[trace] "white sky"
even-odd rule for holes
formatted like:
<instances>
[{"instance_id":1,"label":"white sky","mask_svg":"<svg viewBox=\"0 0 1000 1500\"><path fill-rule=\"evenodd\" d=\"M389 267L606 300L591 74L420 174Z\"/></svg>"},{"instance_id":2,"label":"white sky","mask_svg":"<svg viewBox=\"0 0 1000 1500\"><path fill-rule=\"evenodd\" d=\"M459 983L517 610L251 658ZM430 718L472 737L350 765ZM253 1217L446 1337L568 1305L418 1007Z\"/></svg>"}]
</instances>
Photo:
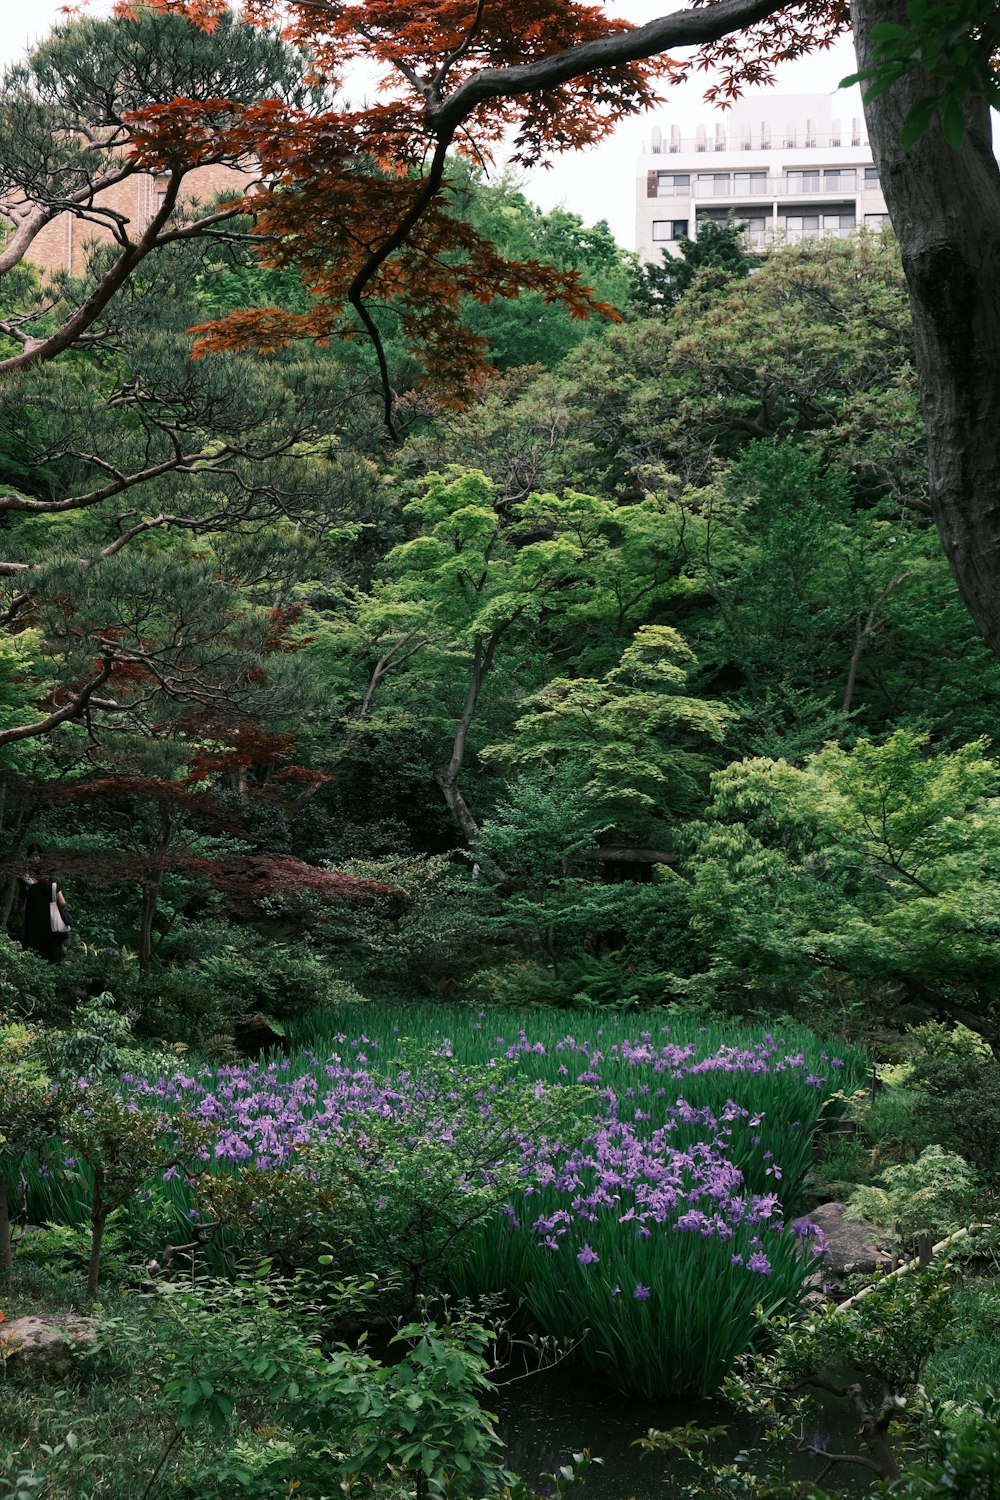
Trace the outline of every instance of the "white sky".
<instances>
[{"instance_id":1,"label":"white sky","mask_svg":"<svg viewBox=\"0 0 1000 1500\"><path fill-rule=\"evenodd\" d=\"M669 91L669 102L657 111L639 116L623 124L601 146L556 157L550 169L533 172L524 184L527 195L545 209L561 206L581 215L587 223L606 218L618 240L627 247L634 244L635 163L655 121L664 127L676 122L684 135L693 134L694 123L709 114L702 97L707 80L704 74ZM66 0L0 0L0 65L14 61L60 17ZM786 65L777 74L776 91L784 93L830 92L842 78L856 69L850 41L841 41L829 52ZM607 12L640 24L680 6L673 0L609 0ZM108 9L108 0L93 0L91 14L99 14Z\"/></svg>"}]
</instances>

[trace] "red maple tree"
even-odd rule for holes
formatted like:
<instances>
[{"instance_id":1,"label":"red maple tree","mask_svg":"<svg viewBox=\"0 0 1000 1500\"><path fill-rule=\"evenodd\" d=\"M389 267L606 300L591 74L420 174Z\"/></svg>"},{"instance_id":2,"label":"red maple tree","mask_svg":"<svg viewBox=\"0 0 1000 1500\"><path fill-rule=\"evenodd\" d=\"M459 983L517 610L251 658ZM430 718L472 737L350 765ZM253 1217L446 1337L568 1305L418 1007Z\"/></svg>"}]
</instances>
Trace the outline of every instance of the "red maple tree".
<instances>
[{"instance_id":1,"label":"red maple tree","mask_svg":"<svg viewBox=\"0 0 1000 1500\"><path fill-rule=\"evenodd\" d=\"M295 314L276 308L242 310L200 328L196 351L254 348L266 352L299 336L317 340L366 332L375 347L382 378L386 422L393 427L393 396L378 321L379 308L393 307L406 340L445 397L459 400L484 365L484 341L464 326L460 309L465 298L486 302L532 289L578 316L618 314L593 296L578 272L505 257L453 209L445 172L449 150L483 161L504 141L514 162L526 166L600 141L624 117L656 104L658 81L686 71L664 53L667 46L708 43L703 60L724 63L723 93L768 76L778 61L830 43L847 22L843 0L804 4L774 15L763 0L728 0L639 28L607 17L602 6L570 0L443 0L418 6L407 0L345 4L322 0L253 0L243 8L243 18L262 27L280 25L286 40L307 50L314 80L329 95L339 95L353 67L364 62L380 69L382 90L375 104L305 109L268 99L227 112L223 101L178 99L140 112L129 120L140 161L157 170L179 153L194 161L221 148L254 157L269 191L249 197L261 257L268 265L297 269L313 297L310 312ZM227 8L224 0L147 0L211 30ZM757 24L739 48L721 36L756 19ZM135 15L135 0L120 0L118 15Z\"/></svg>"},{"instance_id":2,"label":"red maple tree","mask_svg":"<svg viewBox=\"0 0 1000 1500\"><path fill-rule=\"evenodd\" d=\"M228 732L227 741L193 753L187 773L174 778L114 771L72 781L22 782L9 777L6 790L9 802L28 806L33 811L75 808L86 818L86 809L119 812L120 842L88 849L60 848L47 850L47 862L62 879L76 877L98 887L138 884L140 891L138 946L140 967L146 968L152 960L154 927L163 877L174 872L201 880L220 893L233 913L245 920L261 905L295 910L305 895L327 902L394 894L390 886L324 869L292 856L259 847L240 816L239 806L260 801L292 811L331 778L293 762L294 735L270 736L251 723ZM224 838L236 848L209 856L191 845L191 834L196 832ZM0 861L0 874L12 879L23 871L24 856L17 852ZM130 816L139 807L146 815L141 828ZM223 795L226 790L239 794L237 806Z\"/></svg>"}]
</instances>

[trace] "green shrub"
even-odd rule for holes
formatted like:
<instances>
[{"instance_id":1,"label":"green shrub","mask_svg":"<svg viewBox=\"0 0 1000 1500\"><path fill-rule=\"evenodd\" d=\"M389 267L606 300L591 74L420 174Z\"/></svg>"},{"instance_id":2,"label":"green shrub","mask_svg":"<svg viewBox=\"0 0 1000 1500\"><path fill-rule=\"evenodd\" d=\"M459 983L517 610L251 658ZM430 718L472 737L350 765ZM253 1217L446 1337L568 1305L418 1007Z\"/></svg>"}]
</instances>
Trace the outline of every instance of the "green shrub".
<instances>
[{"instance_id":1,"label":"green shrub","mask_svg":"<svg viewBox=\"0 0 1000 1500\"><path fill-rule=\"evenodd\" d=\"M982 1037L960 1024L952 1026L938 1021L928 1021L912 1028L910 1034L918 1046L920 1055L933 1058L962 1057L989 1060L992 1056L991 1050Z\"/></svg>"},{"instance_id":2,"label":"green shrub","mask_svg":"<svg viewBox=\"0 0 1000 1500\"><path fill-rule=\"evenodd\" d=\"M821 1197L839 1199L846 1196L855 1185L869 1180L871 1173L871 1152L860 1135L838 1135L825 1136L821 1159L814 1164L807 1179L810 1192Z\"/></svg>"},{"instance_id":3,"label":"green shrub","mask_svg":"<svg viewBox=\"0 0 1000 1500\"><path fill-rule=\"evenodd\" d=\"M57 978L61 978L60 970L30 950L26 950L5 933L0 933L0 1013L7 1012L42 1023L64 1018L67 1007L65 987L57 984Z\"/></svg>"},{"instance_id":4,"label":"green shrub","mask_svg":"<svg viewBox=\"0 0 1000 1500\"><path fill-rule=\"evenodd\" d=\"M861 1186L853 1193L848 1204L848 1217L863 1219L890 1229L895 1240L902 1249L911 1250L922 1240L935 1240L969 1223L973 1218L978 1186L973 1172L961 1157L934 1144L926 1148L915 1162L885 1168L882 1185Z\"/></svg>"},{"instance_id":5,"label":"green shrub","mask_svg":"<svg viewBox=\"0 0 1000 1500\"><path fill-rule=\"evenodd\" d=\"M315 942L339 975L366 988L375 981L435 994L462 986L466 976L481 958L484 935L482 913L484 894L481 884L447 856L400 855L378 859L350 860L339 866L345 874L390 886L394 894L363 901L352 899L325 904L321 929L315 933Z\"/></svg>"},{"instance_id":6,"label":"green shrub","mask_svg":"<svg viewBox=\"0 0 1000 1500\"><path fill-rule=\"evenodd\" d=\"M917 1060L911 1074L911 1083L929 1097L927 1127L943 1145L958 1151L990 1180L1000 1180L1000 1063L972 1050L928 1054Z\"/></svg>"},{"instance_id":7,"label":"green shrub","mask_svg":"<svg viewBox=\"0 0 1000 1500\"><path fill-rule=\"evenodd\" d=\"M940 1423L931 1434L932 1459L930 1463L908 1474L892 1492L900 1500L995 1500L1000 1491L1000 1400L993 1389L976 1391L974 1399Z\"/></svg>"},{"instance_id":8,"label":"green shrub","mask_svg":"<svg viewBox=\"0 0 1000 1500\"><path fill-rule=\"evenodd\" d=\"M925 1382L930 1395L936 1403L962 1404L977 1389L988 1385L1000 1391L1000 1290L993 1282L977 1281L960 1288L956 1297L954 1325L931 1357L926 1370Z\"/></svg>"},{"instance_id":9,"label":"green shrub","mask_svg":"<svg viewBox=\"0 0 1000 1500\"><path fill-rule=\"evenodd\" d=\"M879 1156L891 1152L916 1155L939 1138L936 1134L933 1111L929 1111L927 1097L913 1088L893 1087L879 1092L858 1110L857 1119Z\"/></svg>"},{"instance_id":10,"label":"green shrub","mask_svg":"<svg viewBox=\"0 0 1000 1500\"><path fill-rule=\"evenodd\" d=\"M911 1451L928 1408L921 1381L927 1359L953 1322L954 1275L943 1261L931 1267L876 1282L866 1295L804 1315L771 1319L771 1339L764 1352L745 1357L723 1385L722 1394L752 1427L752 1438L731 1463L718 1464L709 1450L719 1433L689 1426L669 1432L651 1431L641 1445L652 1453L681 1454L698 1476L686 1494L730 1500L827 1500L827 1492L811 1481L792 1477L804 1454L812 1454L821 1464L818 1479L863 1467L883 1481L873 1492L899 1494L894 1483ZM844 1438L830 1445L824 1431L837 1407L861 1426L856 1439ZM818 1388L828 1394L822 1407L811 1392Z\"/></svg>"},{"instance_id":11,"label":"green shrub","mask_svg":"<svg viewBox=\"0 0 1000 1500\"><path fill-rule=\"evenodd\" d=\"M505 963L482 971L470 977L470 987L473 995L488 1005L502 1008L515 1007L527 1009L561 1007L567 1004L565 982L555 975L550 965L538 961L512 959Z\"/></svg>"},{"instance_id":12,"label":"green shrub","mask_svg":"<svg viewBox=\"0 0 1000 1500\"><path fill-rule=\"evenodd\" d=\"M301 1284L270 1285L265 1268L233 1285L208 1281L190 1287L164 1286L138 1319L134 1315L109 1325L105 1340L135 1365L171 1449L170 1492L190 1497L221 1495L257 1500L283 1493L331 1494L363 1475L382 1484L395 1479L404 1495L415 1478L418 1492L458 1500L498 1494L503 1475L493 1419L478 1403L489 1391L486 1353L496 1333L467 1318L440 1325L425 1321L404 1328L394 1338L400 1357L382 1363L364 1350L321 1349L319 1312ZM327 1306L341 1313L363 1305L373 1289L371 1281L340 1283L323 1288Z\"/></svg>"},{"instance_id":13,"label":"green shrub","mask_svg":"<svg viewBox=\"0 0 1000 1500\"><path fill-rule=\"evenodd\" d=\"M118 1009L133 1016L137 1036L203 1045L231 1035L235 1022L257 1016L280 1022L310 1010L360 1000L356 990L337 975L328 959L307 946L272 940L258 932L215 922L181 924L149 970L141 971L133 955L117 952L82 951L74 960L74 976L80 992L92 991L97 984L111 994Z\"/></svg>"}]
</instances>

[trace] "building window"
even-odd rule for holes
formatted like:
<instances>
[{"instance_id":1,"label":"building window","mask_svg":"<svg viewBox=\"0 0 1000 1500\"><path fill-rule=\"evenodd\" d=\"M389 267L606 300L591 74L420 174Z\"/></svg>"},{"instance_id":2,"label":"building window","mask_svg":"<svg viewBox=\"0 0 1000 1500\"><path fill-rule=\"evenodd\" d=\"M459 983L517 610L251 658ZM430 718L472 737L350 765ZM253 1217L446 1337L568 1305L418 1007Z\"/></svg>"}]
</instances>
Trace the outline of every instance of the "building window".
<instances>
[{"instance_id":1,"label":"building window","mask_svg":"<svg viewBox=\"0 0 1000 1500\"><path fill-rule=\"evenodd\" d=\"M730 175L727 171L719 173L699 173L697 179L697 188L700 196L730 196Z\"/></svg>"},{"instance_id":2,"label":"building window","mask_svg":"<svg viewBox=\"0 0 1000 1500\"><path fill-rule=\"evenodd\" d=\"M769 223L769 219L764 215L748 215L739 222L745 223L746 227L743 232L744 245L749 248L762 248L766 245Z\"/></svg>"},{"instance_id":3,"label":"building window","mask_svg":"<svg viewBox=\"0 0 1000 1500\"><path fill-rule=\"evenodd\" d=\"M879 177L878 170L875 166L865 167L864 174L864 178L866 186L878 186L879 182Z\"/></svg>"},{"instance_id":4,"label":"building window","mask_svg":"<svg viewBox=\"0 0 1000 1500\"><path fill-rule=\"evenodd\" d=\"M864 216L864 223L866 227L877 230L891 223L889 213L866 213Z\"/></svg>"},{"instance_id":5,"label":"building window","mask_svg":"<svg viewBox=\"0 0 1000 1500\"><path fill-rule=\"evenodd\" d=\"M768 183L766 170L739 172L734 173L734 191L737 196L758 195L766 194Z\"/></svg>"},{"instance_id":6,"label":"building window","mask_svg":"<svg viewBox=\"0 0 1000 1500\"><path fill-rule=\"evenodd\" d=\"M657 196L688 195L690 191L690 173L679 173L657 172Z\"/></svg>"},{"instance_id":7,"label":"building window","mask_svg":"<svg viewBox=\"0 0 1000 1500\"><path fill-rule=\"evenodd\" d=\"M786 215L785 222L788 239L794 242L798 240L831 237L849 238L854 231L856 223L854 212L838 212L824 214Z\"/></svg>"},{"instance_id":8,"label":"building window","mask_svg":"<svg viewBox=\"0 0 1000 1500\"><path fill-rule=\"evenodd\" d=\"M824 191L854 191L856 184L856 172L852 169L829 169L824 171Z\"/></svg>"},{"instance_id":9,"label":"building window","mask_svg":"<svg viewBox=\"0 0 1000 1500\"><path fill-rule=\"evenodd\" d=\"M665 241L675 241L683 237L687 237L689 228L687 218L678 220L665 220L653 221L652 230L652 237L654 242Z\"/></svg>"},{"instance_id":10,"label":"building window","mask_svg":"<svg viewBox=\"0 0 1000 1500\"><path fill-rule=\"evenodd\" d=\"M821 187L821 176L819 170L787 170L786 179L789 192L794 193L812 193L819 192Z\"/></svg>"}]
</instances>

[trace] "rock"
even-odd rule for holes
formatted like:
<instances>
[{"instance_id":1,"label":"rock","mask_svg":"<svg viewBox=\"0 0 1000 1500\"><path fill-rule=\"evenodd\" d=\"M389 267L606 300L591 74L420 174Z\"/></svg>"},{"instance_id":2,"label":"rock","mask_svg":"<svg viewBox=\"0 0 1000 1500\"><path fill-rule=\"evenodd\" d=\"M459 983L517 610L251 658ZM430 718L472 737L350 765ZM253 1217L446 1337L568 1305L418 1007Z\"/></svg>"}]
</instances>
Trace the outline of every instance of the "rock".
<instances>
[{"instance_id":1,"label":"rock","mask_svg":"<svg viewBox=\"0 0 1000 1500\"><path fill-rule=\"evenodd\" d=\"M60 1379L72 1371L78 1349L92 1342L99 1326L95 1319L69 1314L51 1314L46 1316L23 1316L0 1326L0 1358L7 1372L27 1372L43 1380Z\"/></svg>"},{"instance_id":2,"label":"rock","mask_svg":"<svg viewBox=\"0 0 1000 1500\"><path fill-rule=\"evenodd\" d=\"M837 1202L830 1202L819 1206L809 1214L793 1222L801 1233L810 1224L820 1229L826 1243L822 1253L816 1257L817 1272L822 1276L833 1278L854 1273L872 1273L881 1268L889 1268L892 1262L882 1243L883 1231L861 1220L845 1219L845 1204Z\"/></svg>"},{"instance_id":3,"label":"rock","mask_svg":"<svg viewBox=\"0 0 1000 1500\"><path fill-rule=\"evenodd\" d=\"M11 1226L11 1236L12 1244L16 1244L20 1240L38 1234L44 1234L46 1231L44 1226L29 1224L22 1225L16 1224Z\"/></svg>"}]
</instances>

